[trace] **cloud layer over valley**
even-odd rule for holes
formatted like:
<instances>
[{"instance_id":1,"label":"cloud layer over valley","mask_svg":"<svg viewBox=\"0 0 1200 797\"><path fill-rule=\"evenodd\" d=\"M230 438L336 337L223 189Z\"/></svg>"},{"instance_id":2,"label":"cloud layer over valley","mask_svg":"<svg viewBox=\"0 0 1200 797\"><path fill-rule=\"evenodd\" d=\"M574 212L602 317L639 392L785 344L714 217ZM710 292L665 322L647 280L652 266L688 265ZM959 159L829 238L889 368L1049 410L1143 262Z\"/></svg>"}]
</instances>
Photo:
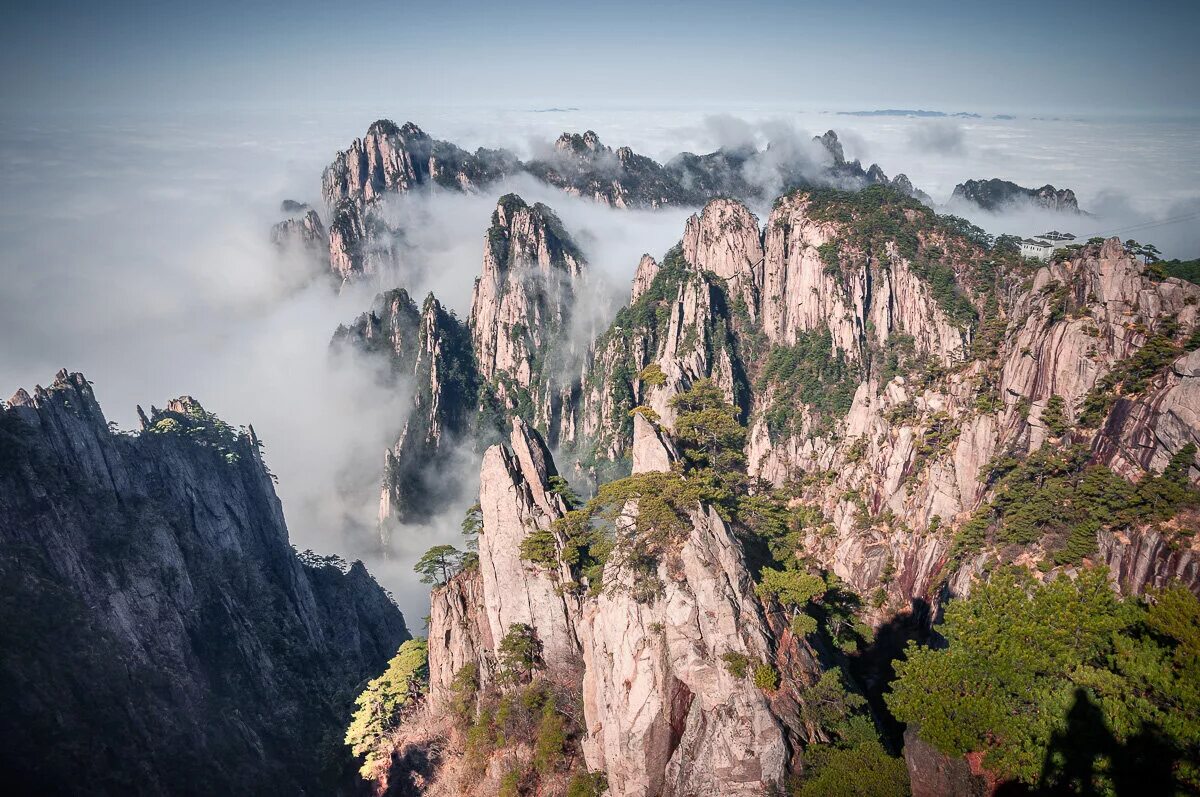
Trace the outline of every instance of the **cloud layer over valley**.
<instances>
[{"instance_id":1,"label":"cloud layer over valley","mask_svg":"<svg viewBox=\"0 0 1200 797\"><path fill-rule=\"evenodd\" d=\"M447 193L391 199L386 213L405 234L399 273L380 275L337 294L298 264L279 258L267 238L282 198L318 203L321 169L374 119L373 115L292 118L73 119L67 136L61 119L7 119L0 128L0 340L0 392L47 383L61 366L87 374L109 419L132 427L135 408L189 393L232 424L253 424L264 443L296 546L357 557L366 555L354 526L374 524L383 452L404 425L407 387L385 387L374 363L330 356L332 330L369 308L375 292L405 286L418 302L430 290L465 320L482 257L484 237L497 196L510 190L553 207L587 257L598 282L589 307L603 320L625 297L641 252L661 256L681 235L689 209L620 212L567 196L525 175L477 195ZM1047 184L1074 189L1089 217L1063 217L1027 209L1002 214L960 211L995 233L1034 234L1053 227L1085 235L1133 228L1126 236L1156 243L1170 257L1200 256L1200 223L1134 227L1200 212L1200 138L1189 123L875 118L759 109L728 113L570 110L563 112L457 112L381 107L376 115L415 121L432 135L466 147L508 147L524 158L542 153L559 132L594 129L609 147L626 145L663 163L677 152L772 144L772 156L795 163L823 157L810 138L834 127L849 158L878 163L890 177L902 171L940 203L964 179L998 177L1031 187ZM399 536L394 561L368 563L418 628L428 594L408 569L418 554L434 542L457 541L460 506L431 525ZM473 495L476 477L463 466L462 494Z\"/></svg>"}]
</instances>

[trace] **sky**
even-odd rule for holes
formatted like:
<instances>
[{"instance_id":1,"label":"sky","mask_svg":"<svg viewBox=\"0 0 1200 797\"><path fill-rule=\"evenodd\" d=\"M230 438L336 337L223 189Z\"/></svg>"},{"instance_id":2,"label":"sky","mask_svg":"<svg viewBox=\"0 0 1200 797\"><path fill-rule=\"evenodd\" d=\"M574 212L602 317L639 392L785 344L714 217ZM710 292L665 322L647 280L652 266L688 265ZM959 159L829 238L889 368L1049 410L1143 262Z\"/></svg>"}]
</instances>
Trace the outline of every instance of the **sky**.
<instances>
[{"instance_id":1,"label":"sky","mask_svg":"<svg viewBox=\"0 0 1200 797\"><path fill-rule=\"evenodd\" d=\"M476 106L651 105L658 107L695 107L768 102L807 111L818 107L939 106L946 110L1112 114L1196 114L1200 99L1200 56L1193 43L1200 22L1200 4L1186 0L1090 0L979 2L972 0L829 0L729 3L710 0L584 3L533 0L339 3L296 0L249 2L176 0L46 1L8 7L0 33L0 78L6 109L71 111L257 108L294 109L317 101L344 108L409 102Z\"/></svg>"},{"instance_id":2,"label":"sky","mask_svg":"<svg viewBox=\"0 0 1200 797\"><path fill-rule=\"evenodd\" d=\"M596 130L607 145L627 145L662 162L681 150L704 152L749 138L759 145L837 130L849 157L903 173L940 203L965 179L999 177L1025 185L1071 187L1092 216L1070 219L1075 234L1107 233L1200 212L1200 92L1195 48L1183 38L1197 29L1199 4L858 2L716 4L712 3L360 3L49 3L6 9L0 40L0 396L50 381L61 366L87 375L107 416L129 429L135 410L188 393L235 426L252 423L263 441L296 545L365 559L418 631L429 594L409 569L425 547L458 540L458 524L477 487L470 460L454 480L463 500L429 523L401 530L391 559L369 556L383 456L406 420L409 385L385 386L374 363L330 356L332 330L369 308L375 292L401 286L420 300L428 290L465 318L495 198L510 189L554 207L609 290L595 295L623 296L642 251L661 256L681 235L690 207L654 212L614 211L519 179L474 196L443 194L396 201L390 211L413 245L397 270L338 293L271 249L267 235L285 197L320 205L321 170L376 118L415 121L433 135L468 147L507 147L523 157L542 151L563 131ZM1172 257L1200 256L1200 225L1192 221L1137 232ZM991 231L1028 235L1064 224L1033 211L991 215L958 209ZM839 116L839 109L914 108L980 113L980 119Z\"/></svg>"}]
</instances>

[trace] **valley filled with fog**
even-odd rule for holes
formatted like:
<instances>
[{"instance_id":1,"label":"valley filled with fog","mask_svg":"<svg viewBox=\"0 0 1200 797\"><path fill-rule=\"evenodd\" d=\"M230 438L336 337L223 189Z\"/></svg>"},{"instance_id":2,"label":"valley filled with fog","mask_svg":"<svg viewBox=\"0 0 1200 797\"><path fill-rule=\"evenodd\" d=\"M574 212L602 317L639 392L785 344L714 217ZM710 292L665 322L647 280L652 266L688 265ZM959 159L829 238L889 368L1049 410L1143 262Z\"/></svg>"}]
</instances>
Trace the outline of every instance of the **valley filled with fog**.
<instances>
[{"instance_id":1,"label":"valley filled with fog","mask_svg":"<svg viewBox=\"0 0 1200 797\"><path fill-rule=\"evenodd\" d=\"M0 256L1 385L7 390L48 383L60 367L82 372L92 381L106 414L127 429L136 423L135 410L187 393L234 425L252 424L266 447L295 546L355 558L374 556L361 533L376 523L382 453L402 429L409 401L404 387L385 386L373 363L329 353L332 331L370 308L375 293L404 286L418 302L430 291L465 319L495 199L510 190L554 208L600 278L592 301L600 318L622 302L642 252L660 256L680 238L691 209L622 211L574 198L523 175L477 193L410 194L389 201L406 242L397 273L374 274L338 292L274 250L267 236L284 198L320 205L323 167L377 118L417 122L427 133L469 149L506 147L525 159L547 151L560 132L594 130L609 147L625 146L664 163L675 154L771 143L772 151L809 147L813 136L835 129L850 159L878 163L890 176L903 172L943 210L955 185L968 179L1000 177L1027 187L1073 188L1086 216L1067 216L1025 206L998 215L958 205L947 208L995 234L1027 236L1058 228L1080 236L1113 235L1153 243L1170 259L1200 255L1200 137L1193 122L1157 119L991 118L1003 108L977 118L873 117L778 109L640 110L609 109L436 111L397 105L303 118L272 115L107 118L95 115L5 119L0 129L0 232L7 244ZM410 571L421 550L457 538L463 510L472 502L478 475L462 468L459 504L430 524L398 530L391 559L367 561L381 583L392 590L414 629L426 612L428 595ZM770 204L753 208L763 222Z\"/></svg>"}]
</instances>

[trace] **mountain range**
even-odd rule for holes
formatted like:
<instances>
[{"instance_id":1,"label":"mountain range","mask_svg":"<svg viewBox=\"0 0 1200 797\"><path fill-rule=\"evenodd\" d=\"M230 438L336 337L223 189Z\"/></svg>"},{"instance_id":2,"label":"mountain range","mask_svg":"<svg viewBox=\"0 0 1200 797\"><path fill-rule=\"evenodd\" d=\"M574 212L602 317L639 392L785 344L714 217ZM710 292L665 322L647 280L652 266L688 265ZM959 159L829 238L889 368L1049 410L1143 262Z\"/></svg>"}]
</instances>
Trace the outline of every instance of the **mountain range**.
<instances>
[{"instance_id":1,"label":"mountain range","mask_svg":"<svg viewBox=\"0 0 1200 797\"><path fill-rule=\"evenodd\" d=\"M1069 246L1045 262L1024 260L1017 242L938 211L908 180L847 159L832 130L801 148L684 153L663 164L585 134L563 134L545 157L524 161L502 150L466 151L407 124L377 121L323 172L323 210L288 200L270 238L340 288L360 279L393 279L398 234L382 212L390 197L436 189L487 195L518 174L612 208L695 207L672 248L640 257L622 307L606 313L586 241L548 205L505 192L478 236L479 266L466 319L397 283L330 333L332 356L366 357L408 401L400 434L380 455L379 527L365 545L389 553L396 535L467 505L459 544L433 546L416 565L431 590L426 638L413 638L399 610L361 564L292 549L263 448L252 427L234 428L187 395L144 414L134 432L108 424L85 377L62 370L49 387L17 392L0 411L0 563L8 586L0 606L3 769L22 791L177 794L234 792L665 797L669 795L998 794L1000 789L1123 794L1131 782L1195 790L1200 723L1195 623L1200 621L1200 286L1144 262L1116 237ZM1000 205L1027 189L968 181L962 198ZM1045 187L1026 198L1077 211L1073 193ZM480 493L462 499L462 469L478 470Z\"/></svg>"}]
</instances>

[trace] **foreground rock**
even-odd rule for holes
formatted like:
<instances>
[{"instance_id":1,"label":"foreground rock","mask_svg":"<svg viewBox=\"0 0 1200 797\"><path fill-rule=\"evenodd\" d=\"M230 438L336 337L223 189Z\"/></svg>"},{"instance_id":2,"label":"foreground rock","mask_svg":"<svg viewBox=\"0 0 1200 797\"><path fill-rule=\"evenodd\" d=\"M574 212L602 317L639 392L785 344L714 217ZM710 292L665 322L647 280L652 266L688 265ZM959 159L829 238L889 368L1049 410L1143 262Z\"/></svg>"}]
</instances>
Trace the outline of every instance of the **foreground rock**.
<instances>
[{"instance_id":1,"label":"foreground rock","mask_svg":"<svg viewBox=\"0 0 1200 797\"><path fill-rule=\"evenodd\" d=\"M232 430L187 397L152 412L137 435L111 431L85 377L62 371L49 388L18 392L0 413L0 574L9 598L1 602L0 711L1 765L9 786L25 793L73 792L80 783L97 794L266 793L330 793L342 776L312 752L338 741L360 681L378 672L409 634L395 605L358 562L345 570L338 560L296 554L289 544L281 508L252 430Z\"/></svg>"}]
</instances>

